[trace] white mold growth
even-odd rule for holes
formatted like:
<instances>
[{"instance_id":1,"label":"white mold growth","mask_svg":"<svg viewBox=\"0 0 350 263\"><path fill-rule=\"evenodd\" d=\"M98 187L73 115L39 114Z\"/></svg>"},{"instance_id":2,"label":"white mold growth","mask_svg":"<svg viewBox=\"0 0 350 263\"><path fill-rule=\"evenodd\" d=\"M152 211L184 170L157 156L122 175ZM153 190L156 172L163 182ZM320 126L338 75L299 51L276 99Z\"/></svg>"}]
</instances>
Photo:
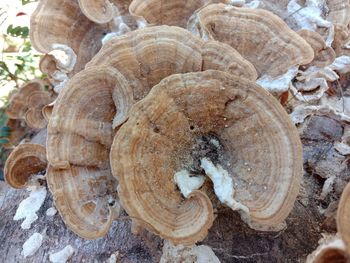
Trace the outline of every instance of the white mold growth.
<instances>
[{"instance_id":1,"label":"white mold growth","mask_svg":"<svg viewBox=\"0 0 350 263\"><path fill-rule=\"evenodd\" d=\"M42 245L43 237L40 233L35 233L28 238L23 245L22 250L22 255L25 257L23 258L29 257L35 254L36 252L40 247Z\"/></svg>"},{"instance_id":2,"label":"white mold growth","mask_svg":"<svg viewBox=\"0 0 350 263\"><path fill-rule=\"evenodd\" d=\"M244 5L245 5L245 0L226 0L226 4L229 4L234 6L241 7Z\"/></svg>"},{"instance_id":3,"label":"white mold growth","mask_svg":"<svg viewBox=\"0 0 350 263\"><path fill-rule=\"evenodd\" d=\"M30 229L32 223L37 220L38 217L36 213L40 208L44 202L44 201L46 197L47 191L45 187L29 186L31 187L28 187L30 191L30 193L29 197L24 200L20 203L18 207L15 215L13 219L16 221L19 220L24 219L24 220L21 225L22 230L23 229Z\"/></svg>"},{"instance_id":4,"label":"white mold growth","mask_svg":"<svg viewBox=\"0 0 350 263\"><path fill-rule=\"evenodd\" d=\"M342 74L346 74L346 73L350 72L350 57L348 56L339 56L341 57L337 57L333 63L329 66L332 70L334 70Z\"/></svg>"},{"instance_id":5,"label":"white mold growth","mask_svg":"<svg viewBox=\"0 0 350 263\"><path fill-rule=\"evenodd\" d=\"M272 93L276 93L279 94L284 92L288 90L292 79L295 77L298 72L298 67L292 67L283 75L279 76L275 78L270 77L272 76L264 75L257 80L256 83L265 89Z\"/></svg>"},{"instance_id":6,"label":"white mold growth","mask_svg":"<svg viewBox=\"0 0 350 263\"><path fill-rule=\"evenodd\" d=\"M48 208L46 212L46 216L52 217L53 216L57 213L57 211L55 207L51 207L49 208Z\"/></svg>"},{"instance_id":7,"label":"white mold growth","mask_svg":"<svg viewBox=\"0 0 350 263\"><path fill-rule=\"evenodd\" d=\"M245 4L244 7L249 8L255 9L260 7L261 3L262 2L258 0L254 0L250 2Z\"/></svg>"},{"instance_id":8,"label":"white mold growth","mask_svg":"<svg viewBox=\"0 0 350 263\"><path fill-rule=\"evenodd\" d=\"M182 245L176 245L178 246L173 245L170 241L164 239L163 252L160 263L198 263L221 263L217 257L210 247L205 245L186 247Z\"/></svg>"},{"instance_id":9,"label":"white mold growth","mask_svg":"<svg viewBox=\"0 0 350 263\"><path fill-rule=\"evenodd\" d=\"M51 54L56 58L57 62L57 67L64 72L68 73L72 71L75 65L77 60L77 56L73 50L73 49L66 45L60 44L53 44L52 47L53 50L48 54Z\"/></svg>"},{"instance_id":10,"label":"white mold growth","mask_svg":"<svg viewBox=\"0 0 350 263\"><path fill-rule=\"evenodd\" d=\"M50 262L55 263L66 263L71 256L72 256L75 251L73 247L70 244L63 249L55 253L50 254L49 258Z\"/></svg>"},{"instance_id":11,"label":"white mold growth","mask_svg":"<svg viewBox=\"0 0 350 263\"><path fill-rule=\"evenodd\" d=\"M242 212L242 216L249 216L249 208L245 206L239 202L234 199L234 186L232 178L227 171L223 169L220 165L215 166L210 160L206 158L201 158L201 168L203 168L206 174L212 181L214 185L214 191L216 195L220 201L228 206L235 211L237 210Z\"/></svg>"},{"instance_id":12,"label":"white mold growth","mask_svg":"<svg viewBox=\"0 0 350 263\"><path fill-rule=\"evenodd\" d=\"M297 0L290 0L287 7L288 15L293 17L297 23L300 29L306 29L314 31L319 27L328 28L328 35L326 41L327 46L331 46L334 38L334 27L332 23L322 18L322 11L328 9L324 0L306 0L305 6L298 5Z\"/></svg>"},{"instance_id":13,"label":"white mold growth","mask_svg":"<svg viewBox=\"0 0 350 263\"><path fill-rule=\"evenodd\" d=\"M180 171L175 173L174 178L175 182L179 188L183 196L187 198L192 191L195 190L199 189L203 184L205 180L205 177L200 175L198 176L192 176L192 178L187 170L182 170Z\"/></svg>"}]
</instances>

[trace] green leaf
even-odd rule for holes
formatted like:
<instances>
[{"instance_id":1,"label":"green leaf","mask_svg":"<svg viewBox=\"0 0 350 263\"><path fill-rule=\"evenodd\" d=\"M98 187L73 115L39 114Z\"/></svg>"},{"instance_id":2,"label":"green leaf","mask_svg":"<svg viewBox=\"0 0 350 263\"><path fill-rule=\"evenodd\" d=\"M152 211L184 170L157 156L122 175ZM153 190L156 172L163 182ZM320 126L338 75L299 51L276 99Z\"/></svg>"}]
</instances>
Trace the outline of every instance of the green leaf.
<instances>
[{"instance_id":1,"label":"green leaf","mask_svg":"<svg viewBox=\"0 0 350 263\"><path fill-rule=\"evenodd\" d=\"M6 126L4 126L0 128L0 132L11 132L11 131L10 127Z\"/></svg>"},{"instance_id":2,"label":"green leaf","mask_svg":"<svg viewBox=\"0 0 350 263\"><path fill-rule=\"evenodd\" d=\"M25 5L30 3L37 2L37 0L21 0L22 5Z\"/></svg>"},{"instance_id":3,"label":"green leaf","mask_svg":"<svg viewBox=\"0 0 350 263\"><path fill-rule=\"evenodd\" d=\"M25 38L28 37L29 33L29 28L27 26L21 27L23 26L19 26L13 27L13 25L9 25L7 29L7 34L8 34L15 37L21 37Z\"/></svg>"},{"instance_id":4,"label":"green leaf","mask_svg":"<svg viewBox=\"0 0 350 263\"><path fill-rule=\"evenodd\" d=\"M9 143L9 140L5 138L1 138L0 141L0 145L6 144Z\"/></svg>"}]
</instances>

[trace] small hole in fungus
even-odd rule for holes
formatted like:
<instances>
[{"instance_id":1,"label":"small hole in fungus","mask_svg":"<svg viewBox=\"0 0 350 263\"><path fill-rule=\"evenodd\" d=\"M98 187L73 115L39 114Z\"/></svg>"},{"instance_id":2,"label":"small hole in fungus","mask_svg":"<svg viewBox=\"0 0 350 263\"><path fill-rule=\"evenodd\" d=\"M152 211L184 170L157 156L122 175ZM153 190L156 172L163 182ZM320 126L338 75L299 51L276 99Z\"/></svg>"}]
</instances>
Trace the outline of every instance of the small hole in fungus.
<instances>
[{"instance_id":1,"label":"small hole in fungus","mask_svg":"<svg viewBox=\"0 0 350 263\"><path fill-rule=\"evenodd\" d=\"M192 125L190 126L190 130L194 130L195 127Z\"/></svg>"},{"instance_id":2,"label":"small hole in fungus","mask_svg":"<svg viewBox=\"0 0 350 263\"><path fill-rule=\"evenodd\" d=\"M156 127L152 130L156 133L159 133L160 131L161 130L157 127Z\"/></svg>"}]
</instances>

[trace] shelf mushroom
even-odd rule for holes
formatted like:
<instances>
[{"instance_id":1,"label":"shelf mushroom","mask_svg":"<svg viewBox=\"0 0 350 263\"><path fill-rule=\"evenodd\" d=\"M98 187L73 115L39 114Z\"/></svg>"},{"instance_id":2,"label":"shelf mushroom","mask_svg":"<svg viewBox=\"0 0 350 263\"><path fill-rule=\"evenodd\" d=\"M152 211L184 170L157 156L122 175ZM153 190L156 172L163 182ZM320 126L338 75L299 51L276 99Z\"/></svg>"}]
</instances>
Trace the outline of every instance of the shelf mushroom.
<instances>
[{"instance_id":1,"label":"shelf mushroom","mask_svg":"<svg viewBox=\"0 0 350 263\"><path fill-rule=\"evenodd\" d=\"M101 24L107 23L111 21L114 17L128 14L128 7L131 1L132 0L115 0L111 1L107 0L78 0L81 10L87 18L96 23Z\"/></svg>"},{"instance_id":2,"label":"shelf mushroom","mask_svg":"<svg viewBox=\"0 0 350 263\"><path fill-rule=\"evenodd\" d=\"M145 28L129 32L120 37L116 37L105 44L100 51L86 66L86 68L93 66L103 66L112 67L118 70L127 80L129 84L129 89L122 93L120 97L116 97L118 100L116 104L118 108L116 117L114 118L113 127L117 127L125 121L127 117L127 112L134 102L139 100L146 96L153 86L159 83L163 78L175 73L180 73L202 71L208 69L215 69L225 71L245 77L252 80L257 79L257 73L252 64L246 60L235 50L226 44L215 41L204 41L182 28L165 26L154 26L156 27Z\"/></svg>"},{"instance_id":3,"label":"shelf mushroom","mask_svg":"<svg viewBox=\"0 0 350 263\"><path fill-rule=\"evenodd\" d=\"M316 32L304 29L302 29L297 32L312 48L314 52L314 58L312 62L310 64L321 68L329 65L335 60L336 56L335 52L332 48L327 46L321 35Z\"/></svg>"},{"instance_id":4,"label":"shelf mushroom","mask_svg":"<svg viewBox=\"0 0 350 263\"><path fill-rule=\"evenodd\" d=\"M313 60L314 54L310 45L301 37L287 26L284 21L272 13L268 11L260 9L238 8L222 4L211 4L200 10L197 14L197 18L193 20L198 28L200 33L204 39L213 39L228 44L237 50L240 54L254 65L259 75L259 76L266 75L276 77L287 72L289 68L293 66L309 64Z\"/></svg>"},{"instance_id":5,"label":"shelf mushroom","mask_svg":"<svg viewBox=\"0 0 350 263\"><path fill-rule=\"evenodd\" d=\"M175 244L191 245L205 238L214 218L212 200L210 201L206 190L198 189L201 185L197 183L205 174L213 181L215 194L221 202L240 212L242 219L254 229L263 230L276 230L284 227L284 221L290 212L298 193L302 174L302 149L297 130L282 107L274 97L253 82L219 71L209 70L202 72L172 75L164 79L142 100L133 106L127 121L119 130L114 138L110 156L112 172L119 182L118 193L123 207L135 222L151 231ZM182 195L175 181L186 180L194 186L191 192Z\"/></svg>"},{"instance_id":6,"label":"shelf mushroom","mask_svg":"<svg viewBox=\"0 0 350 263\"><path fill-rule=\"evenodd\" d=\"M27 184L28 180L32 175L36 174L45 170L47 166L46 154L46 150L44 146L37 144L28 143L24 143L17 146L11 153L7 159L5 164L4 171L5 179L8 184L15 188L24 188Z\"/></svg>"},{"instance_id":7,"label":"shelf mushroom","mask_svg":"<svg viewBox=\"0 0 350 263\"><path fill-rule=\"evenodd\" d=\"M347 252L350 259L350 205L349 207L350 199L350 183L348 183L344 190L343 190L338 207L337 214L337 229L339 233L341 238L345 244Z\"/></svg>"},{"instance_id":8,"label":"shelf mushroom","mask_svg":"<svg viewBox=\"0 0 350 263\"><path fill-rule=\"evenodd\" d=\"M38 51L44 53L48 53L55 49L54 45L63 45L72 50L73 50L77 58L73 73L79 72L92 57L92 56L96 54L102 45L101 39L110 31L108 25L99 25L92 22L82 13L78 4L77 0L40 0L40 1L35 11L31 16L30 35L32 46Z\"/></svg>"},{"instance_id":9,"label":"shelf mushroom","mask_svg":"<svg viewBox=\"0 0 350 263\"><path fill-rule=\"evenodd\" d=\"M109 199L118 207L118 199L115 187L117 183L110 171L109 156L111 144L119 126L125 122L132 105L146 96L153 86L167 76L177 73L199 71L211 68L225 70L231 73L255 80L257 75L253 66L239 55L240 54L228 45L223 45L215 41L205 42L184 29L173 27L162 26L158 27L140 29L115 38L106 43L97 55L87 65L85 69L72 77L57 98L48 124L47 153L49 168L47 174L47 179L50 189L53 194L57 208L66 224L76 233L80 236L91 239L105 235L111 222L118 213L112 213L109 208ZM209 200L205 197L200 201L209 204ZM87 186L92 185L96 186L91 188Z\"/></svg>"},{"instance_id":10,"label":"shelf mushroom","mask_svg":"<svg viewBox=\"0 0 350 263\"><path fill-rule=\"evenodd\" d=\"M6 113L10 118L15 119L24 119L28 126L32 128L41 129L45 127L47 123L42 113L42 108L53 100L49 92L44 90L44 85L41 80L36 79L26 83L15 93L11 95L8 108L6 109Z\"/></svg>"},{"instance_id":11,"label":"shelf mushroom","mask_svg":"<svg viewBox=\"0 0 350 263\"><path fill-rule=\"evenodd\" d=\"M206 5L213 3L225 2L225 0L194 0L190 1L184 0L175 0L171 1L161 0L133 0L129 6L129 10L132 15L144 17L147 22L154 25L168 25L177 26L181 27L186 28L188 21L192 15L196 10L201 8Z\"/></svg>"}]
</instances>

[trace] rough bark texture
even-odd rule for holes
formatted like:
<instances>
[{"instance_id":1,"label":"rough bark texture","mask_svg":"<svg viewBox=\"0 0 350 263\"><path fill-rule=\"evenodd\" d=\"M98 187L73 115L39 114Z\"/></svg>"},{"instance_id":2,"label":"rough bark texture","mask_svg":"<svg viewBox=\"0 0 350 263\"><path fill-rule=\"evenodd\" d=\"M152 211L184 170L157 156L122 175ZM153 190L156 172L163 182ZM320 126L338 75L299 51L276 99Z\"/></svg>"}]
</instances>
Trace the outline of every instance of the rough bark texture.
<instances>
[{"instance_id":1,"label":"rough bark texture","mask_svg":"<svg viewBox=\"0 0 350 263\"><path fill-rule=\"evenodd\" d=\"M316 248L322 232L335 232L335 224L334 217L340 194L350 176L348 158L337 153L334 148L334 142L339 141L343 132L342 124L327 117L314 116L310 118L299 128L304 147L304 167L305 171L301 190L292 212L287 220L287 228L279 233L260 232L254 231L243 224L238 214L226 208L218 211L216 220L207 237L202 243L210 246L222 262L304 262L307 255ZM15 190L8 187L5 183L0 183L0 244L0 262L48 262L50 253L58 251L70 244L76 251L71 258L71 262L106 262L112 253L119 251L119 262L159 262L163 242L157 237L145 231L139 236L134 236L130 229L130 221L125 213L120 220L114 222L108 234L105 238L92 241L83 240L67 229L58 214L52 217L45 216L46 210L53 205L52 197L49 193L44 204L38 212L39 219L34 222L30 230L24 230L20 228L21 222L12 220L19 203L29 194L24 190ZM29 236L35 232L43 233L46 229L46 236L41 248L31 257L24 259L21 255L22 245ZM326 197L321 200L320 195L324 181L332 175L336 176L334 187Z\"/></svg>"}]
</instances>

